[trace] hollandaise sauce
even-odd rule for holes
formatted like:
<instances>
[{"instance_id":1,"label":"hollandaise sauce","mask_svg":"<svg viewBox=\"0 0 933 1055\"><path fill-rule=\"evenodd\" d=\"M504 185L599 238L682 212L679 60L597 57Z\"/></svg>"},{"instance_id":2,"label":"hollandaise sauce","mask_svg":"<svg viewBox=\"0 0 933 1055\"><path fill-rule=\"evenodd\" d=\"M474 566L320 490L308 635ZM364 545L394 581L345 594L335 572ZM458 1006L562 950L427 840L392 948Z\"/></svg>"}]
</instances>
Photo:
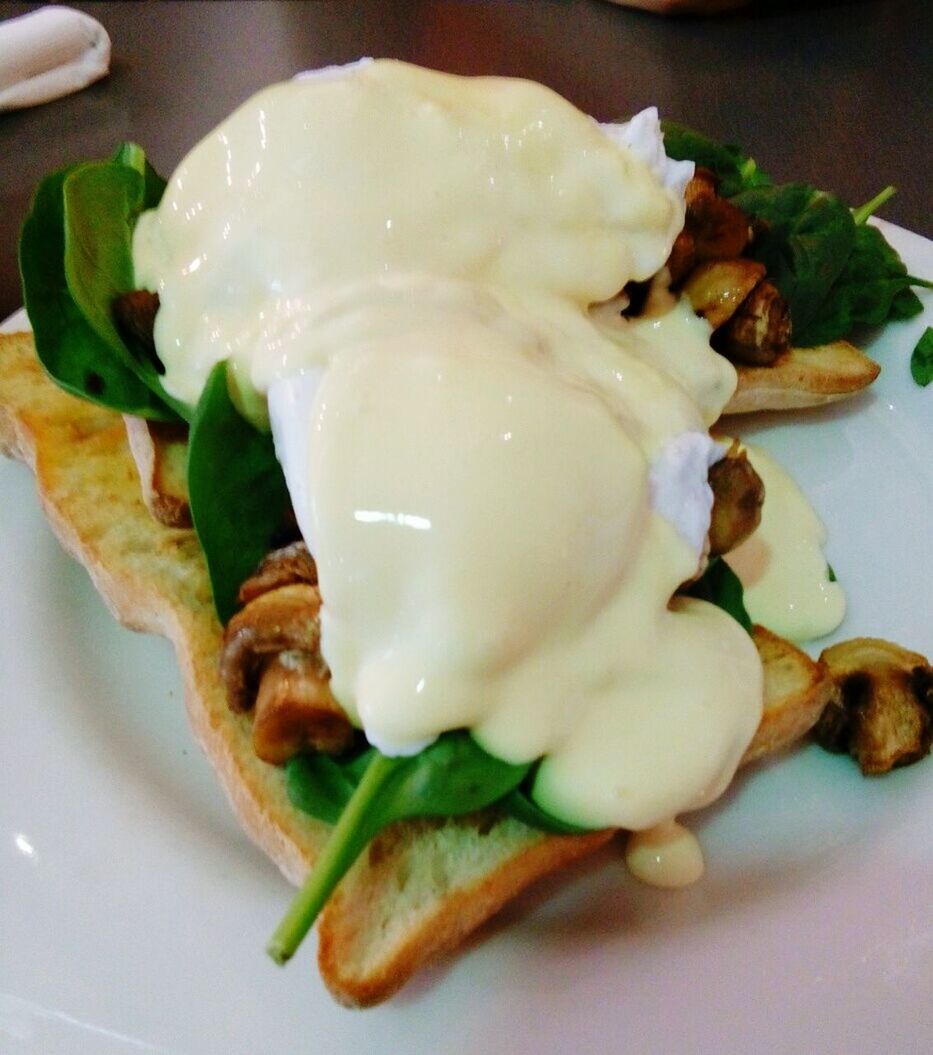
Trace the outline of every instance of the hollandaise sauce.
<instances>
[{"instance_id":1,"label":"hollandaise sauce","mask_svg":"<svg viewBox=\"0 0 933 1055\"><path fill-rule=\"evenodd\" d=\"M169 393L194 403L213 365L225 359L241 405L261 427L269 421L302 532L317 562L322 599L322 647L336 697L384 755L415 753L445 730L469 728L484 749L511 762L543 758L532 793L543 808L572 823L646 829L710 802L725 789L760 720L763 672L752 640L729 615L704 602L673 597L678 586L697 572L709 520L708 466L720 454L707 433L735 388L735 370L709 348L707 326L680 303L658 318L636 322L597 310L633 280L646 280L662 267L683 221L683 171L636 145L631 127L603 128L546 88L519 80L454 77L393 62L374 62L322 77L276 85L249 100L192 151L173 175L159 208L140 217L133 245L137 279L161 295L155 335Z\"/></svg>"},{"instance_id":2,"label":"hollandaise sauce","mask_svg":"<svg viewBox=\"0 0 933 1055\"><path fill-rule=\"evenodd\" d=\"M675 820L667 820L649 829L631 833L626 843L625 860L630 872L637 878L650 885L668 888L677 888L690 885L702 877L705 867L702 851L694 834Z\"/></svg>"},{"instance_id":3,"label":"hollandaise sauce","mask_svg":"<svg viewBox=\"0 0 933 1055\"><path fill-rule=\"evenodd\" d=\"M838 627L845 614L845 596L839 583L832 579L822 548L827 538L824 525L800 489L778 462L757 447L747 446L748 457L764 484L766 496L759 527L746 541L725 557L742 582L746 607L754 620L792 641L802 642L826 635Z\"/></svg>"}]
</instances>

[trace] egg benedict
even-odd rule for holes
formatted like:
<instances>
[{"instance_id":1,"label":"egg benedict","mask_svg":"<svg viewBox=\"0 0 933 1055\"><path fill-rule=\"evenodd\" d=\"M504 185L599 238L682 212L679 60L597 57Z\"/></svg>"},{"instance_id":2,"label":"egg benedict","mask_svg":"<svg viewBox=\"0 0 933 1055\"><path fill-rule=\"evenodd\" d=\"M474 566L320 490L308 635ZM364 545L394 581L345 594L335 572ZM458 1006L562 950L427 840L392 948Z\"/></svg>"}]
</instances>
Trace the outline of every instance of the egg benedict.
<instances>
[{"instance_id":1,"label":"egg benedict","mask_svg":"<svg viewBox=\"0 0 933 1055\"><path fill-rule=\"evenodd\" d=\"M271 87L249 101L192 151L175 172L158 208L139 217L132 249L137 283L160 294L154 337L168 393L194 404L214 363L226 360L242 407L261 427L267 411L300 528L317 565L321 598L321 646L335 698L383 755L411 755L448 730L468 729L488 753L516 764L539 759L533 797L561 819L590 827L646 828L713 800L727 785L761 717L761 664L749 637L729 616L705 602L671 597L699 568L711 504L706 471L721 454L707 434L735 387L734 369L709 349L706 325L681 304L649 322L602 324L590 309L661 269L684 219L682 190L690 165L666 163L656 133L650 154L631 148L632 128L603 128L542 85L496 78L465 79L383 60Z\"/></svg>"},{"instance_id":2,"label":"egg benedict","mask_svg":"<svg viewBox=\"0 0 933 1055\"><path fill-rule=\"evenodd\" d=\"M194 721L251 832L296 881L317 857L298 927L273 952L284 960L361 849L394 819L463 817L461 849L419 856L465 868L456 883L480 883L501 866L475 860L489 832L510 877L440 936L421 942L420 957L463 934L530 878L625 828L640 833L629 846L632 871L662 886L691 881L703 870L697 845L675 818L718 797L740 763L802 734L825 703L824 681L803 656L806 709L789 734L752 741L768 694L761 662L783 663L786 647L683 588L730 546L710 538L712 480L729 446L708 433L736 390L736 368L709 347L710 325L662 281L684 217L684 189L693 165L669 163L651 110L626 125L600 126L543 86L497 78L459 78L392 62L364 62L269 88L246 103L191 151L163 190L132 151L98 167L113 184L147 181L129 209L130 273L102 296L165 413L192 423L187 478L197 463L200 490L190 505L210 563L201 502L205 487L225 496L212 511L215 523L240 502L259 513L263 501L243 487L246 447L279 479L302 541L276 550L248 580L236 578L242 609L204 655L220 653L234 714ZM287 723L297 697L324 715L334 736L313 741ZM118 312L126 297L143 305L149 321L128 337ZM335 826L327 846L305 836L310 816ZM240 549L243 517L231 517L223 535L228 552ZM88 318L84 287L68 273L68 289ZM589 833L552 841L517 821L548 831ZM811 574L825 571L813 528ZM322 958L352 966L322 937ZM64 209L83 204L65 177ZM260 607L269 625L259 634L250 619ZM259 759L242 757L250 728Z\"/></svg>"}]
</instances>

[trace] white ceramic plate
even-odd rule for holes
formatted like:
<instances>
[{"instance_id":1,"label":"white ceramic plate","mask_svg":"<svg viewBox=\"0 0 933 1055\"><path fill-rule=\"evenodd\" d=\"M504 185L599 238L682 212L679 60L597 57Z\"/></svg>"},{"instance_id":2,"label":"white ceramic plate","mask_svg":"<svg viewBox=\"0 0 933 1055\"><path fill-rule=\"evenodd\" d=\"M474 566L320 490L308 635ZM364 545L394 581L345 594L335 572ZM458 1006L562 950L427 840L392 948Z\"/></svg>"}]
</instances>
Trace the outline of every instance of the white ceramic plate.
<instances>
[{"instance_id":1,"label":"white ceramic plate","mask_svg":"<svg viewBox=\"0 0 933 1055\"><path fill-rule=\"evenodd\" d=\"M131 1052L214 1053L577 1053L902 1053L929 1050L933 1019L933 762L865 781L851 762L808 748L742 777L726 800L697 821L710 866L704 882L678 894L650 890L628 878L617 848L528 893L455 957L423 974L389 1005L369 1012L348 1012L333 1004L317 977L313 939L284 971L264 957L264 943L291 895L285 881L239 831L184 722L179 681L168 645L118 629L81 570L59 550L38 508L31 476L24 466L1 462L0 481L0 1050L6 1055L106 1055ZM925 317L891 328L871 345L884 370L872 392L840 408L747 422L742 432L778 455L793 472L829 525L829 559L852 600L839 637L875 633L932 653L933 391L912 384L908 354L933 314L929 299ZM933 275L933 243L889 227L911 270Z\"/></svg>"}]
</instances>

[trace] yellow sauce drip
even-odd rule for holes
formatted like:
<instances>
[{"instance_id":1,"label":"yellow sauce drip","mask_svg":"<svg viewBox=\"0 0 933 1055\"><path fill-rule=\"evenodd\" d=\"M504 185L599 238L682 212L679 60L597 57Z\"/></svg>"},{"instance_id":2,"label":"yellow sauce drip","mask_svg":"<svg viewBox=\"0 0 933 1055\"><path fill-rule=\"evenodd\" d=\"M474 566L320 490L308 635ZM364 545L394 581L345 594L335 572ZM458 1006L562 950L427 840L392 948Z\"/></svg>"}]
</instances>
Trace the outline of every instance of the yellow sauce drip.
<instances>
[{"instance_id":1,"label":"yellow sauce drip","mask_svg":"<svg viewBox=\"0 0 933 1055\"><path fill-rule=\"evenodd\" d=\"M694 834L674 820L667 820L650 829L631 833L628 838L624 859L631 874L643 882L654 886L666 888L678 888L690 885L702 877L705 867L701 848Z\"/></svg>"}]
</instances>

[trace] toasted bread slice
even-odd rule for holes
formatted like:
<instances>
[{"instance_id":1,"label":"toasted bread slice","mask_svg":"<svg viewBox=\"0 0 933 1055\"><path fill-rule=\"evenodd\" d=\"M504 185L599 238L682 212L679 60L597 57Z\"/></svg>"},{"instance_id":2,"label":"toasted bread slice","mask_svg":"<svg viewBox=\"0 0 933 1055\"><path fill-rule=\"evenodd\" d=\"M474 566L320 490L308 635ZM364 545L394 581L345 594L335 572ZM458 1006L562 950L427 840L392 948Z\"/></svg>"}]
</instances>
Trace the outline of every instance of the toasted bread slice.
<instances>
[{"instance_id":1,"label":"toasted bread slice","mask_svg":"<svg viewBox=\"0 0 933 1055\"><path fill-rule=\"evenodd\" d=\"M0 336L0 449L32 466L44 511L64 548L84 564L114 616L131 629L161 634L173 641L184 678L187 711L196 736L215 766L231 802L249 834L275 860L290 879L299 882L327 836L327 826L297 813L288 801L279 769L260 763L252 751L250 719L231 711L216 667L223 633L214 613L207 570L196 538L192 530L167 528L154 520L143 503L136 467L130 454L121 416L63 393L46 377L35 357L31 334Z\"/></svg>"},{"instance_id":2,"label":"toasted bread slice","mask_svg":"<svg viewBox=\"0 0 933 1055\"><path fill-rule=\"evenodd\" d=\"M382 834L345 878L322 913L319 923L319 964L324 979L337 999L352 1006L367 1006L380 1001L399 988L424 960L455 947L466 935L536 879L602 846L616 833L607 830L582 837L554 837L531 831L511 818L486 815L468 821L398 825ZM744 757L743 765L786 749L808 733L828 700L833 686L824 669L785 640L756 625L753 636L763 661L765 676L765 701L762 722Z\"/></svg>"},{"instance_id":3,"label":"toasted bread slice","mask_svg":"<svg viewBox=\"0 0 933 1055\"><path fill-rule=\"evenodd\" d=\"M742 760L743 765L779 752L802 739L814 725L831 697L833 684L826 670L784 639L756 624L752 635L762 661L764 676L764 709L758 729Z\"/></svg>"},{"instance_id":4,"label":"toasted bread slice","mask_svg":"<svg viewBox=\"0 0 933 1055\"><path fill-rule=\"evenodd\" d=\"M878 364L844 339L829 344L810 348L793 348L781 355L773 364L766 366L737 365L738 387L723 413L734 414L768 410L788 410L818 406L852 396L872 383L881 371Z\"/></svg>"},{"instance_id":5,"label":"toasted bread slice","mask_svg":"<svg viewBox=\"0 0 933 1055\"><path fill-rule=\"evenodd\" d=\"M173 642L184 678L186 706L193 730L215 768L232 805L247 832L295 884L303 879L328 835L326 826L300 813L288 802L281 769L261 762L253 751L249 718L231 711L217 670L222 630L214 615L205 565L193 532L156 523L144 504L121 417L65 394L47 379L37 362L30 334L0 336L0 449L27 462L35 472L42 505L64 548L82 561L116 618L132 629L163 634ZM374 1004L395 992L426 959L452 947L530 882L606 843L612 831L569 837L549 836L491 812L476 817L397 824L377 838L340 886L321 916L319 958L323 978L338 1000L356 1006ZM755 638L766 666L766 717L745 759L776 751L804 733L821 709L829 685L821 668L788 643L757 629Z\"/></svg>"}]
</instances>

